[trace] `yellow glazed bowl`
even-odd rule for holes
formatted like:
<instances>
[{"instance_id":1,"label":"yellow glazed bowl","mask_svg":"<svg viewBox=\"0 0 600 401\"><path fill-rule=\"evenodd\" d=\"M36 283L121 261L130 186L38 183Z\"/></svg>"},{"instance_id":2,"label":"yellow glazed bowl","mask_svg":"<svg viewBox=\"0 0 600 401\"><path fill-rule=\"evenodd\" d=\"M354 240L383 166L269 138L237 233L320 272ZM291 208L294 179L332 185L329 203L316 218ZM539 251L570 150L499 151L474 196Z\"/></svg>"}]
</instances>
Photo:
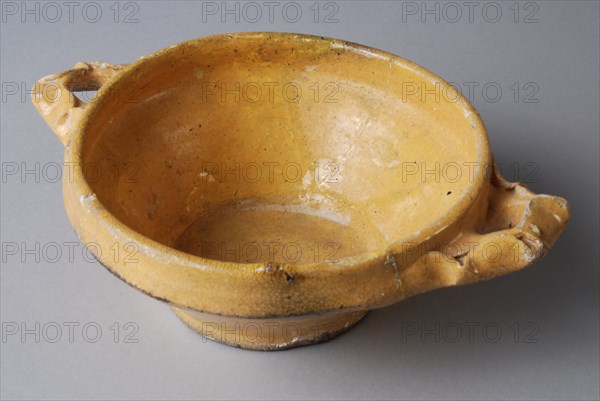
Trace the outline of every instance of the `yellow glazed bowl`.
<instances>
[{"instance_id":1,"label":"yellow glazed bowl","mask_svg":"<svg viewBox=\"0 0 600 401\"><path fill-rule=\"evenodd\" d=\"M565 199L532 193L520 184L505 182L494 168L484 125L474 107L445 81L414 63L382 51L334 39L286 33L240 33L200 38L166 48L126 66L95 62L77 64L72 70L43 78L34 86L34 105L66 146L65 162L73 173L63 179L64 200L69 219L83 242L105 267L130 285L169 304L180 319L207 338L245 348L270 351L323 341L348 329L371 309L383 307L428 290L485 280L517 270L535 262L552 246L570 216ZM89 105L74 96L73 92L99 90Z\"/></svg>"}]
</instances>

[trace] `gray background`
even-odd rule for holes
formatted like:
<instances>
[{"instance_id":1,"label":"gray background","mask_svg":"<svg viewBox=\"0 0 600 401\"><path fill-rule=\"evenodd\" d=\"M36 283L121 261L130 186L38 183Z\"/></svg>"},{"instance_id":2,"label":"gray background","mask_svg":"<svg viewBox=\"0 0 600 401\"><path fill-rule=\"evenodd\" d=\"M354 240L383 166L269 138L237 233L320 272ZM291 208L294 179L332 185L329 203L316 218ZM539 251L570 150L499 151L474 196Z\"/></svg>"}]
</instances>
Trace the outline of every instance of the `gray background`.
<instances>
[{"instance_id":1,"label":"gray background","mask_svg":"<svg viewBox=\"0 0 600 401\"><path fill-rule=\"evenodd\" d=\"M83 15L81 1L70 22L65 5L60 18L40 4L39 16L4 13L1 28L1 79L2 83L1 152L3 167L1 226L3 257L1 272L1 317L5 339L1 344L1 395L3 399L483 399L599 399L599 279L598 275L599 135L599 4L594 1L520 3L516 23L513 2L496 2L503 16L493 24L495 7L483 15L484 2L478 2L471 22L462 1L460 18L442 3L428 2L427 7L440 9L440 20L402 12L411 6L401 2L338 1L337 23L314 22L310 2L299 2L304 15L298 23L286 21L277 9L272 23L265 14L256 24L241 15L240 22L209 15L203 21L202 2L137 1L133 7L121 3L116 23L112 2L98 2L103 14L97 23L92 9ZM78 241L63 210L60 182L53 182L53 164L62 161L63 147L35 111L26 92L39 77L68 69L78 60L126 63L165 46L196 37L222 32L267 30L311 33L344 39L376 47L409 58L464 88L472 81L478 85L471 97L487 125L494 155L508 178L526 181L534 191L565 196L571 204L572 218L563 236L546 258L529 269L485 283L433 292L371 313L361 324L333 342L276 353L249 352L206 341L182 325L165 305L129 288L95 263L86 261L79 246L70 260L66 243ZM53 332L42 333L39 343L33 336L6 335L7 328L24 323L33 329L37 321L41 327L53 322L63 327L63 337L53 344ZM82 325L93 323L102 328L102 337L94 344L82 337ZM20 168L37 169L41 177L6 174L15 163ZM486 83L495 83L503 89L499 101L481 91ZM126 322L137 324L136 343L125 342ZM51 243L58 243L63 254L53 263L54 254L43 254ZM503 332L495 342L483 332L482 327L500 328ZM409 335L408 328L431 328L440 334ZM79 323L71 343L64 322ZM22 253L38 244L40 260ZM5 253L7 243L18 243L18 255ZM116 344L110 328L116 321L121 329ZM124 16L135 9L137 22L124 23ZM455 325L465 329L458 341L452 342ZM478 325L471 340L465 327L472 323ZM522 90L516 98L511 86L516 82Z\"/></svg>"}]
</instances>

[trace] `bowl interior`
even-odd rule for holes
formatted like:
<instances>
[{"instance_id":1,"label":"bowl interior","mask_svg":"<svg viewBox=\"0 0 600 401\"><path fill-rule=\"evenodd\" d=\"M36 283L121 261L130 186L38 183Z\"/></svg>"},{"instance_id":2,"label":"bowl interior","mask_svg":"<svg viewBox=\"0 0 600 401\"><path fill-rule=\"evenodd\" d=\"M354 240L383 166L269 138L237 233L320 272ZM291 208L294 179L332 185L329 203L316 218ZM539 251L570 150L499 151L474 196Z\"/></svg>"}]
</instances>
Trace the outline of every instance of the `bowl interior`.
<instances>
[{"instance_id":1,"label":"bowl interior","mask_svg":"<svg viewBox=\"0 0 600 401\"><path fill-rule=\"evenodd\" d=\"M464 197L474 182L474 165L480 158L481 127L454 90L420 68L400 58L355 45L324 39L294 35L249 34L206 38L175 46L138 62L110 87L89 116L82 144L82 163L86 180L105 208L134 230L161 243L202 257L236 262L329 263L370 252L383 251L390 244L435 223Z\"/></svg>"}]
</instances>

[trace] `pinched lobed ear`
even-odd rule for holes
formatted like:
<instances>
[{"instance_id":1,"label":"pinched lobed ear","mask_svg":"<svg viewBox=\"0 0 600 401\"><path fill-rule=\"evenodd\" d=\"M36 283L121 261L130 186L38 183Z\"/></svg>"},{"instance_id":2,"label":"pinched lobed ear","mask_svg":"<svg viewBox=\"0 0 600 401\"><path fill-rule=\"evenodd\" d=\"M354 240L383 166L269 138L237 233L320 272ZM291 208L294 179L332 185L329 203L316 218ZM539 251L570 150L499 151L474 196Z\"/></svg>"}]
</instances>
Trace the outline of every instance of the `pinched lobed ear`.
<instances>
[{"instance_id":1,"label":"pinched lobed ear","mask_svg":"<svg viewBox=\"0 0 600 401\"><path fill-rule=\"evenodd\" d=\"M32 102L40 114L62 142L66 145L69 134L75 130L85 108L86 104L73 93L90 90L98 90L111 78L123 69L127 65L114 65L102 62L78 62L73 69L44 77L34 84L32 91Z\"/></svg>"},{"instance_id":2,"label":"pinched lobed ear","mask_svg":"<svg viewBox=\"0 0 600 401\"><path fill-rule=\"evenodd\" d=\"M553 196L534 194L522 185L517 183L510 183L503 179L495 169L491 182L492 188L490 196L485 234L474 233L462 238L463 244L469 244L464 253L453 255L436 251L429 252L422 256L414 263L400 273L403 295L407 297L438 288L464 284L485 280L519 270L538 261L554 243L564 228L569 218L568 204L565 199ZM455 249L462 248L458 243Z\"/></svg>"}]
</instances>

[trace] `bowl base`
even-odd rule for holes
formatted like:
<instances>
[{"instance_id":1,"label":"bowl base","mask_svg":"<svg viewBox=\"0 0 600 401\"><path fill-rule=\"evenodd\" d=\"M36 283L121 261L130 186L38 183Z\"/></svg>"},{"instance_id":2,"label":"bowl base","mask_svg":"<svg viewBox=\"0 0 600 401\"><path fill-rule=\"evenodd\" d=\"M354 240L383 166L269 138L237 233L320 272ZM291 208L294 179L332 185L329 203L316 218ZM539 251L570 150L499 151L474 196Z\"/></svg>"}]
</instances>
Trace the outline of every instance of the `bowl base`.
<instances>
[{"instance_id":1,"label":"bowl base","mask_svg":"<svg viewBox=\"0 0 600 401\"><path fill-rule=\"evenodd\" d=\"M309 202L303 199L316 194L290 192L276 197L251 198L220 204L191 222L179 236L173 239L172 246L181 251L207 259L236 263L267 263L300 265L317 263L326 264L335 264L341 259L354 257L384 247L386 242L377 229L363 216L349 208L342 213L333 206L342 202L332 197L318 194L320 203L316 204L302 204Z\"/></svg>"},{"instance_id":2,"label":"bowl base","mask_svg":"<svg viewBox=\"0 0 600 401\"><path fill-rule=\"evenodd\" d=\"M293 348L327 341L341 334L356 324L366 315L368 311L358 311L284 318L257 319L233 317L204 313L174 306L171 306L176 316L192 329L202 335L203 341L208 339L232 346L252 350L272 351Z\"/></svg>"}]
</instances>

